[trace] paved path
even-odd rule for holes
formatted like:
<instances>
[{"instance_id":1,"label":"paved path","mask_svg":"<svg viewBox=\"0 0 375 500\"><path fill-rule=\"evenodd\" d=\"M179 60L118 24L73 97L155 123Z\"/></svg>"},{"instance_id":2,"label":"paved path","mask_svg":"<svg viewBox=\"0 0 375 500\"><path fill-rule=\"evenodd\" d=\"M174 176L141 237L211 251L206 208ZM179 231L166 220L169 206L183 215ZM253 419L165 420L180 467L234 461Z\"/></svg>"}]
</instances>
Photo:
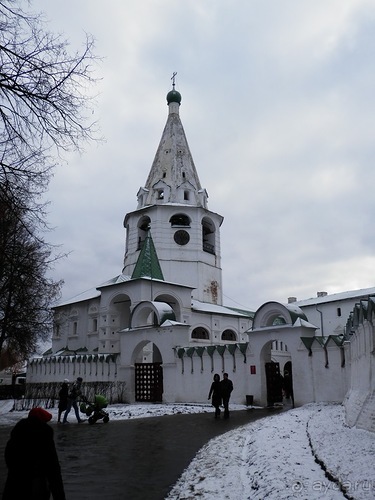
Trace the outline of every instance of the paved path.
<instances>
[{"instance_id":1,"label":"paved path","mask_svg":"<svg viewBox=\"0 0 375 500\"><path fill-rule=\"evenodd\" d=\"M270 414L268 409L252 409L232 412L229 420L215 420L212 414L201 414L154 417L122 421L112 421L107 424L100 422L94 425L72 423L68 425L53 424L55 432L55 441L62 468L67 500L139 500L162 500L194 457L198 450L210 439L225 432ZM0 427L0 491L2 493L6 472L3 456L4 447L9 435L10 427Z\"/></svg>"}]
</instances>

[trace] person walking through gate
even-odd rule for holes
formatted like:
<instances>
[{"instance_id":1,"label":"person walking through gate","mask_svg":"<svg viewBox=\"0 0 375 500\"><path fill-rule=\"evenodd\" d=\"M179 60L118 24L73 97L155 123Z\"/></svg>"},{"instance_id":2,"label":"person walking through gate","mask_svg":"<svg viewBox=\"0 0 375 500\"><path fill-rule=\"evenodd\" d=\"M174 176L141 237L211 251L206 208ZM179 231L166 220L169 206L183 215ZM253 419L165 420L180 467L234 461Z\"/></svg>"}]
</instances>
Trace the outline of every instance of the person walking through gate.
<instances>
[{"instance_id":1,"label":"person walking through gate","mask_svg":"<svg viewBox=\"0 0 375 500\"><path fill-rule=\"evenodd\" d=\"M224 410L224 418L227 419L229 418L229 401L231 394L233 390L233 385L232 381L228 378L228 373L224 373L222 381L220 382L221 388L221 393L223 402Z\"/></svg>"},{"instance_id":2,"label":"person walking through gate","mask_svg":"<svg viewBox=\"0 0 375 500\"><path fill-rule=\"evenodd\" d=\"M290 373L286 370L285 369L284 376L284 385L285 395L286 399L291 399L292 405L293 409L294 407L294 398L293 391L292 378Z\"/></svg>"},{"instance_id":3,"label":"person walking through gate","mask_svg":"<svg viewBox=\"0 0 375 500\"><path fill-rule=\"evenodd\" d=\"M52 414L41 408L32 408L27 417L20 420L13 428L5 449L5 461L8 468L8 473L3 493L3 500L23 499L36 500L49 500L51 495L54 500L65 500L65 495L60 466L55 446L53 429L47 424L52 418Z\"/></svg>"},{"instance_id":4,"label":"person walking through gate","mask_svg":"<svg viewBox=\"0 0 375 500\"><path fill-rule=\"evenodd\" d=\"M64 416L63 420L63 424L67 423L67 417L70 412L73 406L78 423L83 422L85 420L80 418L78 406L77 401L79 397L82 393L81 392L81 387L83 379L79 376L76 381L73 385L71 390L68 395L67 406Z\"/></svg>"},{"instance_id":5,"label":"person walking through gate","mask_svg":"<svg viewBox=\"0 0 375 500\"><path fill-rule=\"evenodd\" d=\"M221 411L220 410L220 406L222 401L220 376L216 373L213 378L213 381L211 385L208 397L208 399L210 399L212 394L212 405L214 406L215 410L215 419L219 418L220 416Z\"/></svg>"},{"instance_id":6,"label":"person walking through gate","mask_svg":"<svg viewBox=\"0 0 375 500\"><path fill-rule=\"evenodd\" d=\"M58 423L61 423L61 416L63 412L67 409L68 399L69 386L68 385L69 381L68 379L64 379L64 381L59 392L58 416Z\"/></svg>"}]
</instances>

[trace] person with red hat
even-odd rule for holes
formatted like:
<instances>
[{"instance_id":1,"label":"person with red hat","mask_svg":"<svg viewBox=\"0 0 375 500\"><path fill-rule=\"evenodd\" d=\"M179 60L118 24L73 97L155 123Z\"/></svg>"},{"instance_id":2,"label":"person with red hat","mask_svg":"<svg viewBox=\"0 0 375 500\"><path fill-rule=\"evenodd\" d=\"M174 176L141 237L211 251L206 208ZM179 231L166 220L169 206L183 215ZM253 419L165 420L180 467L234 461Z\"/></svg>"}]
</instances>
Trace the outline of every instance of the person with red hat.
<instances>
[{"instance_id":1,"label":"person with red hat","mask_svg":"<svg viewBox=\"0 0 375 500\"><path fill-rule=\"evenodd\" d=\"M51 494L54 500L65 500L65 495L60 466L54 442L53 430L48 424L52 417L51 413L39 407L31 409L27 417L19 421L12 430L5 449L5 461L8 468L8 474L3 493L3 500L17 499L42 500L48 500Z\"/></svg>"}]
</instances>

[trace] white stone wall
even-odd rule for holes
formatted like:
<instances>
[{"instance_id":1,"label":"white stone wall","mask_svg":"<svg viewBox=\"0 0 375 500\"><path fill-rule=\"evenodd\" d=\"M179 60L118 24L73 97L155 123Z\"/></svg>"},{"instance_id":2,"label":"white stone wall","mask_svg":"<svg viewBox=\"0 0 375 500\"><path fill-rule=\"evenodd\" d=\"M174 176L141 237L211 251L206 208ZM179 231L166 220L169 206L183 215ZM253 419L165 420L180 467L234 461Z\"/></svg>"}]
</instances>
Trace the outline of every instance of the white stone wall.
<instances>
[{"instance_id":1,"label":"white stone wall","mask_svg":"<svg viewBox=\"0 0 375 500\"><path fill-rule=\"evenodd\" d=\"M252 394L251 379L249 369L249 362L244 363L244 356L238 349L233 355L226 351L222 357L216 350L212 356L206 353L201 357L196 354L191 357L185 355L182 359L176 359L176 368L175 375L176 379L175 396L175 401L207 402L209 390L215 373L219 374L221 379L225 371L233 382L234 388L231 398L231 403L246 404L246 394Z\"/></svg>"},{"instance_id":2,"label":"white stone wall","mask_svg":"<svg viewBox=\"0 0 375 500\"><path fill-rule=\"evenodd\" d=\"M60 358L38 358L29 362L27 369L27 384L50 382L61 382L65 379L73 381L80 376L87 382L103 382L116 381L118 378L118 360L116 356L106 356L102 355L90 356L64 356Z\"/></svg>"},{"instance_id":3,"label":"white stone wall","mask_svg":"<svg viewBox=\"0 0 375 500\"><path fill-rule=\"evenodd\" d=\"M350 342L350 362L351 368L350 387L344 401L346 413L346 420L349 426L354 426L375 432L375 362L374 351L375 327L368 321L364 321L356 330L351 337Z\"/></svg>"}]
</instances>

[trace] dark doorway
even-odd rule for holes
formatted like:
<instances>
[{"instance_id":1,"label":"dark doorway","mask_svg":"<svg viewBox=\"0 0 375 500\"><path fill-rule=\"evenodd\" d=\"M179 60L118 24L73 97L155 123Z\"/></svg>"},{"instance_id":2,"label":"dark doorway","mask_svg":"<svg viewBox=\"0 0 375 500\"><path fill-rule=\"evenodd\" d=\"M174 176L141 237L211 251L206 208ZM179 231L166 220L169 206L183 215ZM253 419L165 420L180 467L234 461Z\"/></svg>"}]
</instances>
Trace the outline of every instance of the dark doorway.
<instances>
[{"instance_id":1,"label":"dark doorway","mask_svg":"<svg viewBox=\"0 0 375 500\"><path fill-rule=\"evenodd\" d=\"M267 405L272 406L276 403L282 403L283 399L283 393L282 395L283 385L283 378L280 373L280 368L279 363L271 362L265 364L266 375L267 395Z\"/></svg>"},{"instance_id":2,"label":"dark doorway","mask_svg":"<svg viewBox=\"0 0 375 500\"><path fill-rule=\"evenodd\" d=\"M138 402L162 402L163 386L163 371L161 363L135 363L135 400Z\"/></svg>"}]
</instances>

